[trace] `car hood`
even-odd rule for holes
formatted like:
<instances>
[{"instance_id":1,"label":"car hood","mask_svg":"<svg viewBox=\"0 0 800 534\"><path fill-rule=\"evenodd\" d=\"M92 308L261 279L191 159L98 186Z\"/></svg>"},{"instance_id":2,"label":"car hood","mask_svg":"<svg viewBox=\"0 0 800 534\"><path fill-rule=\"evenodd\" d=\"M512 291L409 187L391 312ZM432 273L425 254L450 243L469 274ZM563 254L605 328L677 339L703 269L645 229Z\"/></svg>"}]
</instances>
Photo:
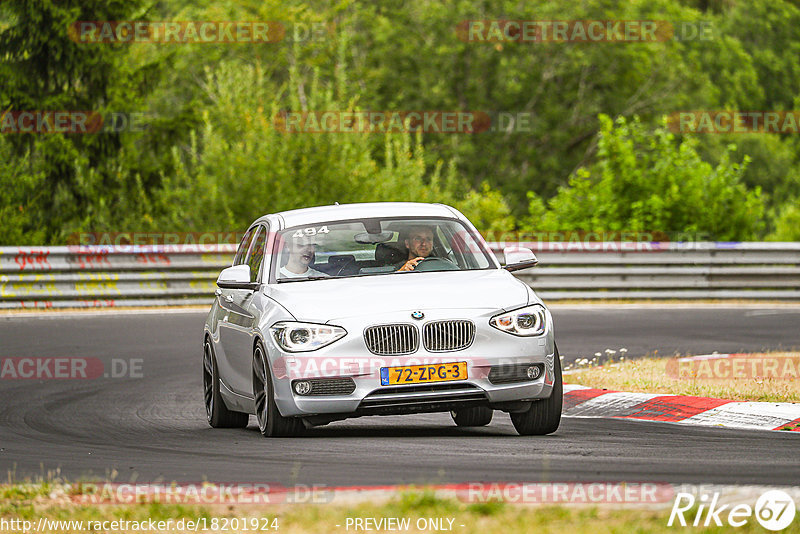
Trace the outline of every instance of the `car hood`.
<instances>
[{"instance_id":1,"label":"car hood","mask_svg":"<svg viewBox=\"0 0 800 534\"><path fill-rule=\"evenodd\" d=\"M530 292L526 285L502 269L457 272L434 272L380 275L283 283L265 286L265 293L284 307L298 320L323 323L335 319L358 316L382 314L394 311L407 311L431 309L476 309L509 310L528 304Z\"/></svg>"}]
</instances>

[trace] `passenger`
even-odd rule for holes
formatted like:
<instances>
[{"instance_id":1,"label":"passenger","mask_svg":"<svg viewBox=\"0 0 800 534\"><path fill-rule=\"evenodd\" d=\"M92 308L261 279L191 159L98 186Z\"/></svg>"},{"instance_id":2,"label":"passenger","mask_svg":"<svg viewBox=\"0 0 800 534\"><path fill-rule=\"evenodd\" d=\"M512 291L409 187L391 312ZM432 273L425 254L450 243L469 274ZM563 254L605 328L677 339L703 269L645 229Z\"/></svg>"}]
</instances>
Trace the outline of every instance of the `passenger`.
<instances>
[{"instance_id":1,"label":"passenger","mask_svg":"<svg viewBox=\"0 0 800 534\"><path fill-rule=\"evenodd\" d=\"M279 278L305 278L328 277L328 275L320 271L311 268L310 265L314 262L316 247L316 243L311 239L307 237L301 238L293 238L287 242L287 246L289 258L285 266L281 267L279 271Z\"/></svg>"},{"instance_id":2,"label":"passenger","mask_svg":"<svg viewBox=\"0 0 800 534\"><path fill-rule=\"evenodd\" d=\"M397 271L413 271L419 263L430 256L433 251L433 231L430 227L424 226L414 226L409 229L404 241L405 245L408 250L408 256L407 260Z\"/></svg>"}]
</instances>

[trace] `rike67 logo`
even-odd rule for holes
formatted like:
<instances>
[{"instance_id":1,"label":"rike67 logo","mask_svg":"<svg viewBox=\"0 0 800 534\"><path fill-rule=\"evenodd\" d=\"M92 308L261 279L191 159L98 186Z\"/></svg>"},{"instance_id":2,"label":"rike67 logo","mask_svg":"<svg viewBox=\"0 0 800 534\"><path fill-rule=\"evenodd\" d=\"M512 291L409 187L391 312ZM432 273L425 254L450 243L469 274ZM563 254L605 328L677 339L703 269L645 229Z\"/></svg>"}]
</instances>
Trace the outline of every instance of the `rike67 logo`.
<instances>
[{"instance_id":1,"label":"rike67 logo","mask_svg":"<svg viewBox=\"0 0 800 534\"><path fill-rule=\"evenodd\" d=\"M679 492L676 496L667 525L671 526L676 525L698 527L721 526L741 527L748 523L754 516L757 522L764 528L771 531L779 531L785 529L793 522L796 512L795 502L791 496L782 490L768 490L760 496L753 507L748 504L720 504L720 493L716 492L711 495L703 493L697 498L693 493Z\"/></svg>"}]
</instances>

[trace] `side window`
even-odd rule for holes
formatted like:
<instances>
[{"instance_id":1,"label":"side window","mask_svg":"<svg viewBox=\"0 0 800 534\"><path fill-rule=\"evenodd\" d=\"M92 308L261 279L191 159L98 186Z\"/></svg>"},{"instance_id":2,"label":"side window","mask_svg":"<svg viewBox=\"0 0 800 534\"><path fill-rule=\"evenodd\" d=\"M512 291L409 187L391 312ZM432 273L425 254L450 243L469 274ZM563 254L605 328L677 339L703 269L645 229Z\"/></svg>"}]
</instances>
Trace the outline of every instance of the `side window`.
<instances>
[{"instance_id":1,"label":"side window","mask_svg":"<svg viewBox=\"0 0 800 534\"><path fill-rule=\"evenodd\" d=\"M248 255L246 262L250 267L251 282L256 282L258 279L259 270L264 257L267 237L267 230L263 227L259 226L257 235L253 241L253 244Z\"/></svg>"},{"instance_id":2,"label":"side window","mask_svg":"<svg viewBox=\"0 0 800 534\"><path fill-rule=\"evenodd\" d=\"M246 232L237 250L234 260L233 265L239 265L244 264L245 257L250 245L253 236L258 227L254 227Z\"/></svg>"}]
</instances>

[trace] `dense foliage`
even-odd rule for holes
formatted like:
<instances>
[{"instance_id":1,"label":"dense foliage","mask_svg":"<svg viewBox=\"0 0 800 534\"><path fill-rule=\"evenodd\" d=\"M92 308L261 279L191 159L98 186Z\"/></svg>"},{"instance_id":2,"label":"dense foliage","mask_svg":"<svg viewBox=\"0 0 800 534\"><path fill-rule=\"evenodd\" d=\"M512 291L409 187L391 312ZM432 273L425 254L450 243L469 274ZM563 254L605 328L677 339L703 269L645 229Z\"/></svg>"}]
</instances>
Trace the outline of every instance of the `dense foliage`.
<instances>
[{"instance_id":1,"label":"dense foliage","mask_svg":"<svg viewBox=\"0 0 800 534\"><path fill-rule=\"evenodd\" d=\"M62 244L71 233L81 231L238 231L264 212L337 202L412 200L455 204L485 232L556 230L692 232L710 239L800 239L800 143L798 135L758 134L674 134L665 126L664 117L681 110L800 110L800 9L794 1L598 0L578 3L457 0L411 2L280 2L276 0L4 0L0 7L0 113L27 110L84 110L146 113L146 129L88 135L0 133L0 244ZM711 27L710 38L637 43L563 43L471 42L456 30L463 21L482 19L559 20L666 20ZM525 118L482 133L286 133L276 127L283 112L328 110L468 110ZM282 21L287 33L281 42L192 44L78 42L70 32L72 22L104 20Z\"/></svg>"},{"instance_id":2,"label":"dense foliage","mask_svg":"<svg viewBox=\"0 0 800 534\"><path fill-rule=\"evenodd\" d=\"M543 201L534 193L529 193L531 217L528 230L562 231L579 230L594 232L631 232L670 235L684 234L702 239L711 236L722 240L753 239L759 235L763 208L759 188L749 192L740 180L749 160L746 156L743 165L731 162L733 145L714 168L700 158L695 149L697 142L691 137L678 144L665 125L650 133L636 118L630 123L620 116L614 125L608 116L602 114L597 153L594 163L579 169L548 203L548 210L543 209Z\"/></svg>"}]
</instances>

